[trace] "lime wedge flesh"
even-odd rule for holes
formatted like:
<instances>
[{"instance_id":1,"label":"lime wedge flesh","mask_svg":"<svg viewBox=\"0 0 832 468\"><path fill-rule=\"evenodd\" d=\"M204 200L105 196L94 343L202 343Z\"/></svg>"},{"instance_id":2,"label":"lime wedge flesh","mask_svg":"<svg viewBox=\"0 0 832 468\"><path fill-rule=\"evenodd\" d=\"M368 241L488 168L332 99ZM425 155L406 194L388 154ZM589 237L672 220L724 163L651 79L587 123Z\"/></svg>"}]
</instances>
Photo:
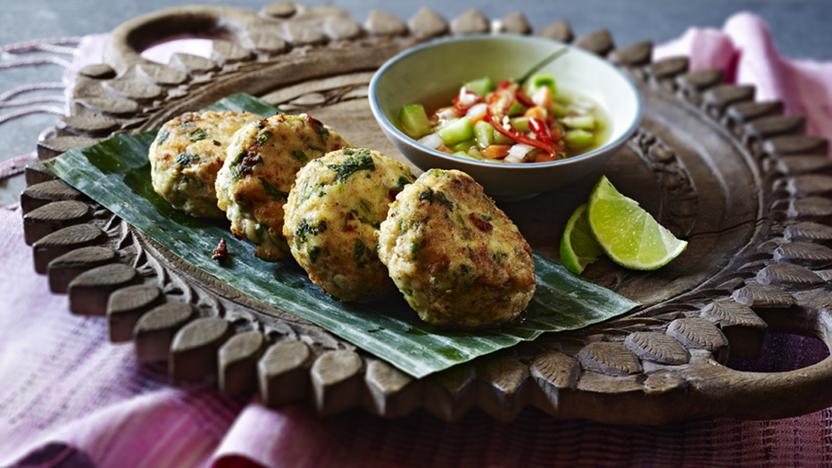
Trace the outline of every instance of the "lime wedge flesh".
<instances>
[{"instance_id":1,"label":"lime wedge flesh","mask_svg":"<svg viewBox=\"0 0 832 468\"><path fill-rule=\"evenodd\" d=\"M676 238L671 232L662 226L646 211L640 207L636 201L621 194L604 175L595 186L591 195L587 211L588 220L595 238L609 258L621 266L636 270L654 270L662 267L680 255L687 248L687 242Z\"/></svg>"},{"instance_id":2,"label":"lime wedge flesh","mask_svg":"<svg viewBox=\"0 0 832 468\"><path fill-rule=\"evenodd\" d=\"M565 267L575 274L581 274L585 268L596 260L604 252L592 234L587 215L587 205L584 204L575 209L565 226L560 245L560 255L561 261Z\"/></svg>"}]
</instances>

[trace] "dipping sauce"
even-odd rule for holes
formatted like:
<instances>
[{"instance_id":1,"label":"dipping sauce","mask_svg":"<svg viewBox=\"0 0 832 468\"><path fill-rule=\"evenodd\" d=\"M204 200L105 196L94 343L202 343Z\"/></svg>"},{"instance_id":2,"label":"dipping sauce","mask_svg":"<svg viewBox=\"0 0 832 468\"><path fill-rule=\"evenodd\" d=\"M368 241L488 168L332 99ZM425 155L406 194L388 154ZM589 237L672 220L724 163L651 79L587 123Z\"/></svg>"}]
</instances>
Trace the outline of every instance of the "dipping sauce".
<instances>
[{"instance_id":1,"label":"dipping sauce","mask_svg":"<svg viewBox=\"0 0 832 468\"><path fill-rule=\"evenodd\" d=\"M454 94L449 106L447 95L436 101L402 105L398 118L398 125L401 130L424 145L449 154L481 160L498 162L529 163L549 162L589 152L602 145L607 137L606 117L599 105L587 97L574 93L558 91L554 76L547 74L535 74L523 84L505 80L495 83L489 76L465 83Z\"/></svg>"}]
</instances>

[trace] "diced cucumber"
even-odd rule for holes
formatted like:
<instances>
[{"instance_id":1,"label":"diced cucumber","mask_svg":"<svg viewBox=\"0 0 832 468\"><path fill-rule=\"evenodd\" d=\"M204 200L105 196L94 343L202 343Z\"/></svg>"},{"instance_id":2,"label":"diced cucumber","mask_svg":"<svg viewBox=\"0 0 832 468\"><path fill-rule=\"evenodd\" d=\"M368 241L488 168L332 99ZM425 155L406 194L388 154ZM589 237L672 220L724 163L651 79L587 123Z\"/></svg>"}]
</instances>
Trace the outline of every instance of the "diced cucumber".
<instances>
[{"instance_id":1,"label":"diced cucumber","mask_svg":"<svg viewBox=\"0 0 832 468\"><path fill-rule=\"evenodd\" d=\"M555 95L557 87L555 77L550 74L535 74L530 77L526 84L526 90L527 94L532 95L539 89L543 87L547 87L551 90L553 95Z\"/></svg>"},{"instance_id":2,"label":"diced cucumber","mask_svg":"<svg viewBox=\"0 0 832 468\"><path fill-rule=\"evenodd\" d=\"M554 101L564 106L568 106L572 103L572 99L571 96L561 93L563 94L555 94L554 97Z\"/></svg>"},{"instance_id":3,"label":"diced cucumber","mask_svg":"<svg viewBox=\"0 0 832 468\"><path fill-rule=\"evenodd\" d=\"M519 102L515 100L510 107L507 114L510 116L523 114L527 109L526 107Z\"/></svg>"},{"instance_id":4,"label":"diced cucumber","mask_svg":"<svg viewBox=\"0 0 832 468\"><path fill-rule=\"evenodd\" d=\"M466 140L448 147L453 151L468 151L472 147L476 146L476 142L472 139Z\"/></svg>"},{"instance_id":5,"label":"diced cucumber","mask_svg":"<svg viewBox=\"0 0 832 468\"><path fill-rule=\"evenodd\" d=\"M529 118L525 117L517 117L510 120L511 125L519 132L525 133L530 131Z\"/></svg>"},{"instance_id":6,"label":"diced cucumber","mask_svg":"<svg viewBox=\"0 0 832 468\"><path fill-rule=\"evenodd\" d=\"M419 104L406 104L400 109L399 120L406 134L414 138L420 138L429 132L430 128L430 123L423 105Z\"/></svg>"},{"instance_id":7,"label":"diced cucumber","mask_svg":"<svg viewBox=\"0 0 832 468\"><path fill-rule=\"evenodd\" d=\"M457 151L452 154L459 157L469 158L471 157L467 152L463 151Z\"/></svg>"},{"instance_id":8,"label":"diced cucumber","mask_svg":"<svg viewBox=\"0 0 832 468\"><path fill-rule=\"evenodd\" d=\"M484 97L490 92L494 90L495 88L493 81L488 77L485 77L465 83L464 87L469 91L473 92L482 97Z\"/></svg>"},{"instance_id":9,"label":"diced cucumber","mask_svg":"<svg viewBox=\"0 0 832 468\"><path fill-rule=\"evenodd\" d=\"M444 143L449 146L459 143L463 141L470 140L474 138L473 128L468 119L463 118L451 122L438 131L438 134Z\"/></svg>"},{"instance_id":10,"label":"diced cucumber","mask_svg":"<svg viewBox=\"0 0 832 468\"><path fill-rule=\"evenodd\" d=\"M493 126L490 123L480 120L474 126L475 139L479 148L483 149L491 145L494 141L494 134L495 134Z\"/></svg>"},{"instance_id":11,"label":"diced cucumber","mask_svg":"<svg viewBox=\"0 0 832 468\"><path fill-rule=\"evenodd\" d=\"M567 106L567 114L571 116L584 116L589 114L589 110L588 109L571 104L572 105Z\"/></svg>"},{"instance_id":12,"label":"diced cucumber","mask_svg":"<svg viewBox=\"0 0 832 468\"><path fill-rule=\"evenodd\" d=\"M493 136L494 134L494 144L497 145L509 145L515 143L513 142L515 141L510 138L495 130Z\"/></svg>"},{"instance_id":13,"label":"diced cucumber","mask_svg":"<svg viewBox=\"0 0 832 468\"><path fill-rule=\"evenodd\" d=\"M595 128L596 124L594 117L590 115L586 115L584 116L569 116L562 119L562 121L567 127L575 129L593 130Z\"/></svg>"},{"instance_id":14,"label":"diced cucumber","mask_svg":"<svg viewBox=\"0 0 832 468\"><path fill-rule=\"evenodd\" d=\"M578 129L567 131L564 136L566 144L570 149L578 149L585 148L592 145L595 140L595 135L592 133L585 130Z\"/></svg>"},{"instance_id":15,"label":"diced cucumber","mask_svg":"<svg viewBox=\"0 0 832 468\"><path fill-rule=\"evenodd\" d=\"M558 118L562 118L568 115L568 111L567 107L560 104L556 102L555 101L552 105L552 113Z\"/></svg>"},{"instance_id":16,"label":"diced cucumber","mask_svg":"<svg viewBox=\"0 0 832 468\"><path fill-rule=\"evenodd\" d=\"M475 147L472 146L467 152L468 155L476 159L483 159L483 157L479 150Z\"/></svg>"}]
</instances>

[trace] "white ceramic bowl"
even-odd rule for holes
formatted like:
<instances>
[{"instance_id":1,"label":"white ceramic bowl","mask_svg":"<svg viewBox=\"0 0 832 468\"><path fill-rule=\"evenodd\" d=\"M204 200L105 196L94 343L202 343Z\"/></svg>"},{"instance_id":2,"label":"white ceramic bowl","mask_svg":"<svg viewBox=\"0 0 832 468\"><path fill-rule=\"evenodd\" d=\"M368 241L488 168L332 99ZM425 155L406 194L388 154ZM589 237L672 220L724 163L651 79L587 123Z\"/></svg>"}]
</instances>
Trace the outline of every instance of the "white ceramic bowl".
<instances>
[{"instance_id":1,"label":"white ceramic bowl","mask_svg":"<svg viewBox=\"0 0 832 468\"><path fill-rule=\"evenodd\" d=\"M510 35L475 35L433 41L407 50L393 57L378 70L370 84L369 96L372 112L387 137L410 161L423 170L431 168L459 169L468 173L484 186L490 195L504 199L520 199L567 185L581 178L599 173L605 161L621 147L636 130L641 118L642 102L637 88L623 72L602 58L578 48L545 38ZM606 141L594 151L556 161L540 163L510 163L482 161L447 154L420 144L397 128L396 119L402 104L420 103L438 96L448 96L448 101L462 83L485 76L497 80L517 78L542 59L565 46L571 50L540 71L555 75L559 90L589 97L601 106L608 119Z\"/></svg>"}]
</instances>

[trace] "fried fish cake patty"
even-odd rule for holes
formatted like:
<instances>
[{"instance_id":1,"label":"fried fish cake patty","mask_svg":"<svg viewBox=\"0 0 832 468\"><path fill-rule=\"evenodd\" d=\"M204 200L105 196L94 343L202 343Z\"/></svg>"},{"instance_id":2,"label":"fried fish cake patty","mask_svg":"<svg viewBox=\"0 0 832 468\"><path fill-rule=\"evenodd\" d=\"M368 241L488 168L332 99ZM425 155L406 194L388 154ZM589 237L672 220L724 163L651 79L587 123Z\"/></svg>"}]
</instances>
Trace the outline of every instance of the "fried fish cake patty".
<instances>
[{"instance_id":1,"label":"fried fish cake patty","mask_svg":"<svg viewBox=\"0 0 832 468\"><path fill-rule=\"evenodd\" d=\"M248 112L221 112L207 111L185 113L165 123L159 131L148 153L151 166L151 179L154 190L176 208L198 217L222 217L222 212L217 206L217 199L215 189L215 180L225 158L227 148L235 132L247 123L256 121L261 118Z\"/></svg>"},{"instance_id":2,"label":"fried fish cake patty","mask_svg":"<svg viewBox=\"0 0 832 468\"><path fill-rule=\"evenodd\" d=\"M494 203L472 177L460 171L432 169L423 174L399 194L389 210L387 218L380 226L379 258L388 268L391 278L421 319L434 325L447 328L468 329L487 327L514 320L525 310L535 291L535 278L530 246L514 224Z\"/></svg>"},{"instance_id":3,"label":"fried fish cake patty","mask_svg":"<svg viewBox=\"0 0 832 468\"><path fill-rule=\"evenodd\" d=\"M306 114L294 115L280 114L246 125L237 132L227 150L227 156L215 182L219 208L224 211L231 224L231 232L238 237L245 238L256 244L256 255L267 260L277 260L287 257L288 247L282 234L284 218L283 208L298 171L309 162L327 153L349 145L334 131Z\"/></svg>"},{"instance_id":4,"label":"fried fish cake patty","mask_svg":"<svg viewBox=\"0 0 832 468\"><path fill-rule=\"evenodd\" d=\"M315 160L301 169L285 206L286 216L283 231L294 258L308 273L311 280L339 300L364 302L381 296L394 290L386 269L377 256L377 231L381 222L386 218L389 205L405 186L415 180L407 166L376 151L349 148L333 152Z\"/></svg>"}]
</instances>

